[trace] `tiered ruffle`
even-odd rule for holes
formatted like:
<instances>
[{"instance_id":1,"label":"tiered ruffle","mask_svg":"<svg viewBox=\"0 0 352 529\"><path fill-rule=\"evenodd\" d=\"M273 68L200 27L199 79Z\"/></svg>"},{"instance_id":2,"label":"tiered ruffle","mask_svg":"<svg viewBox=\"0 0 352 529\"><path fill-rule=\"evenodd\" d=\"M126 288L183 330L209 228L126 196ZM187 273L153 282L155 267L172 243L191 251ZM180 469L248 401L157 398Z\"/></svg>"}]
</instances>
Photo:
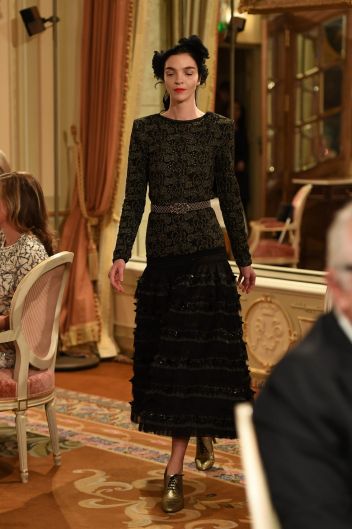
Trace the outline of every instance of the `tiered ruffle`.
<instances>
[{"instance_id":1,"label":"tiered ruffle","mask_svg":"<svg viewBox=\"0 0 352 529\"><path fill-rule=\"evenodd\" d=\"M139 423L139 430L177 437L199 436L235 437L233 407L236 402L252 400L246 350L242 337L239 297L235 285L235 279L222 248L184 256L158 258L149 262L138 284L136 294L137 299L133 388L132 421Z\"/></svg>"}]
</instances>

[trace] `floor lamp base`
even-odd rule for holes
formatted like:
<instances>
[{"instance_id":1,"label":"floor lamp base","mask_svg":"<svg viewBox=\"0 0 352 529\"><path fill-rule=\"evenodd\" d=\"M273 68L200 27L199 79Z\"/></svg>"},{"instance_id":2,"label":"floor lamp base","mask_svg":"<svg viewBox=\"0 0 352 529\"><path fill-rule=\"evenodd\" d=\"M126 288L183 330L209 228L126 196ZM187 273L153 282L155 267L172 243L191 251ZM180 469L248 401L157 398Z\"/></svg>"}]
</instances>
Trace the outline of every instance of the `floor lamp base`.
<instances>
[{"instance_id":1,"label":"floor lamp base","mask_svg":"<svg viewBox=\"0 0 352 529\"><path fill-rule=\"evenodd\" d=\"M59 351L57 355L55 367L55 371L71 371L87 369L95 367L100 363L100 358L97 352L90 351L86 351L80 355L76 350L74 353L70 353L70 351Z\"/></svg>"}]
</instances>

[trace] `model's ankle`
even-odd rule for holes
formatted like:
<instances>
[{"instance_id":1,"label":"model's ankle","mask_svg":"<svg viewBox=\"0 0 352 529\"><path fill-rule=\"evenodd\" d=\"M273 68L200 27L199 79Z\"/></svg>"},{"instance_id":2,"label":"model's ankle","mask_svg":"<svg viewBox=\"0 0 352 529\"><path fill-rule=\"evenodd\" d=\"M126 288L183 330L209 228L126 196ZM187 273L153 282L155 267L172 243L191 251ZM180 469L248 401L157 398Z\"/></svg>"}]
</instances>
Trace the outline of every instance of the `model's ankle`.
<instances>
[{"instance_id":1,"label":"model's ankle","mask_svg":"<svg viewBox=\"0 0 352 529\"><path fill-rule=\"evenodd\" d=\"M173 475L178 474L182 474L183 472L183 466L178 463L170 462L169 462L166 468L166 474L170 476Z\"/></svg>"}]
</instances>

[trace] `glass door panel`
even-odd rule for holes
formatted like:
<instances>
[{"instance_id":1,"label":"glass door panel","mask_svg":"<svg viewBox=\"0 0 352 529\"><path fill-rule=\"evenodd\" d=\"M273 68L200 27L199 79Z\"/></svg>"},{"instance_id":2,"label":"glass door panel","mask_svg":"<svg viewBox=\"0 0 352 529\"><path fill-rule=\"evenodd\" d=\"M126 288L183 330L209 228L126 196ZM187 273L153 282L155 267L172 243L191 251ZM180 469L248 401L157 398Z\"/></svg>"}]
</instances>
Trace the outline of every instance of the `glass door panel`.
<instances>
[{"instance_id":1,"label":"glass door panel","mask_svg":"<svg viewBox=\"0 0 352 529\"><path fill-rule=\"evenodd\" d=\"M323 40L322 45L322 65L328 65L345 58L346 41L345 37L346 33L346 16L342 16L326 21L322 26L322 36Z\"/></svg>"},{"instance_id":2,"label":"glass door panel","mask_svg":"<svg viewBox=\"0 0 352 529\"><path fill-rule=\"evenodd\" d=\"M342 92L343 72L342 67L339 65L328 69L323 72L323 112L328 111L332 109L341 107L342 103Z\"/></svg>"}]
</instances>

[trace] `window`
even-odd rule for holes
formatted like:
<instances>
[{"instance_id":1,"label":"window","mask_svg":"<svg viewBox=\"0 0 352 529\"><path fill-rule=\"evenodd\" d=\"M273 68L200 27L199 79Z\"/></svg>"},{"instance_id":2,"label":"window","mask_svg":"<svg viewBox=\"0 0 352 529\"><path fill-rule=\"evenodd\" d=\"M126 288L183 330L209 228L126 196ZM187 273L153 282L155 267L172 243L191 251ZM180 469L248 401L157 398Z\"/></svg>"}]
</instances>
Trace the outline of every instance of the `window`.
<instances>
[{"instance_id":1,"label":"window","mask_svg":"<svg viewBox=\"0 0 352 529\"><path fill-rule=\"evenodd\" d=\"M263 137L264 141L263 166L265 189L262 212L271 215L276 213L279 203L290 198L293 193L292 179L296 177L319 178L344 177L351 154L349 139L351 132L351 116L352 60L348 36L352 30L351 12L340 10L329 11L323 10L281 14L268 18L264 34L263 53L263 63L265 71L265 93L263 99Z\"/></svg>"}]
</instances>

